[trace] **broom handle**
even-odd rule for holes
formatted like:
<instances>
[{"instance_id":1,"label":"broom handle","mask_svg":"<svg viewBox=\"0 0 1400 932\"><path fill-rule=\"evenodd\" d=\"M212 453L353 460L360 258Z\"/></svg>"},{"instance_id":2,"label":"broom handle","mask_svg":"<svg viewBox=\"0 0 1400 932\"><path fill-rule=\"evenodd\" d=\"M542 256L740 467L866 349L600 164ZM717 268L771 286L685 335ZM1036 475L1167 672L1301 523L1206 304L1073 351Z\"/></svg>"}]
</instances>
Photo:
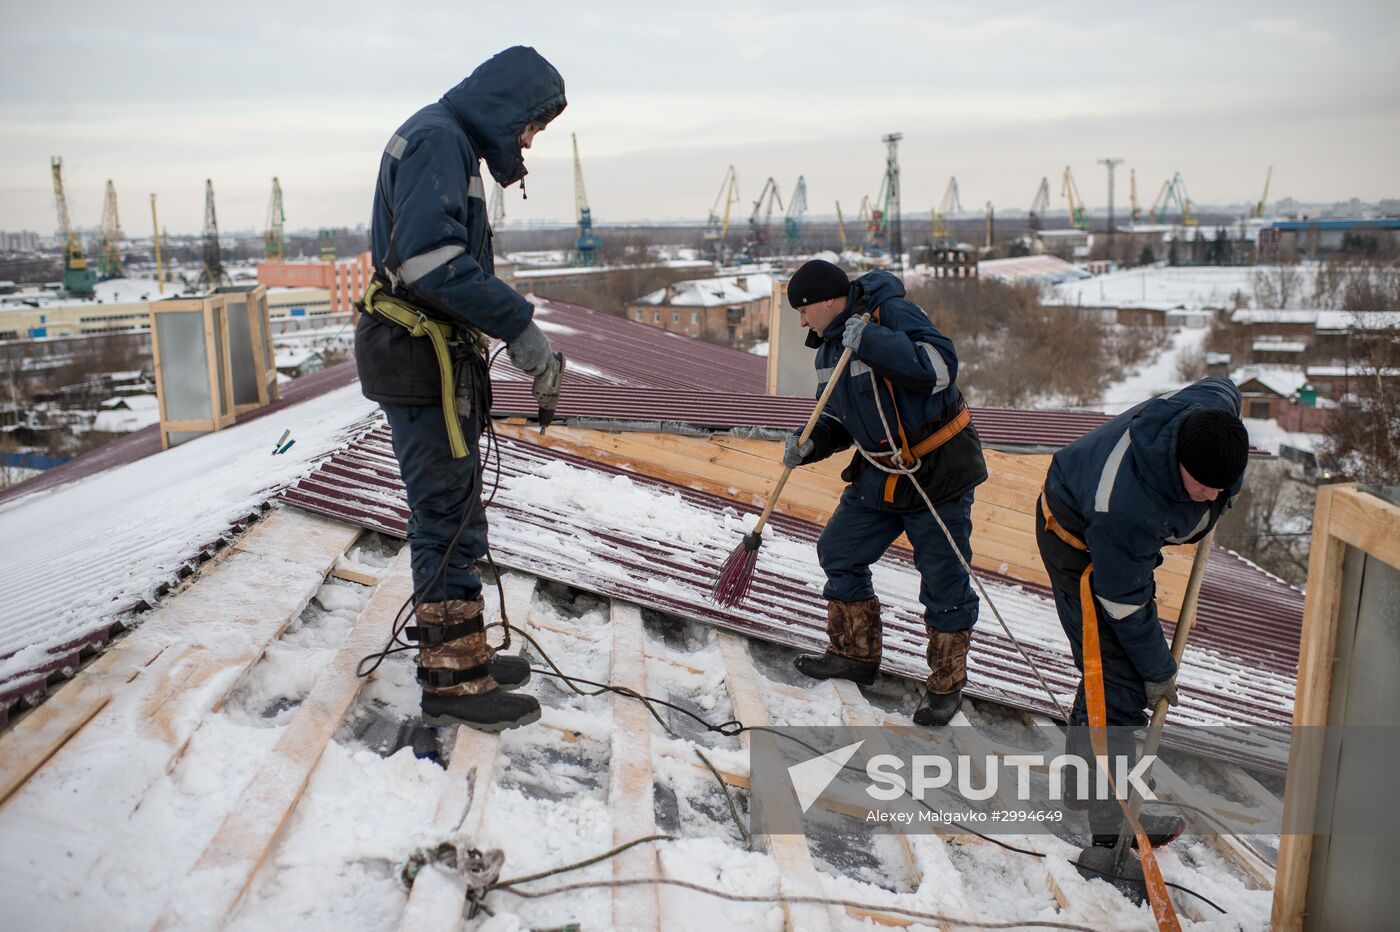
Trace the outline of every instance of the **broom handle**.
<instances>
[{"instance_id":1,"label":"broom handle","mask_svg":"<svg viewBox=\"0 0 1400 932\"><path fill-rule=\"evenodd\" d=\"M1196 550L1171 644L1171 652L1178 668L1183 658L1189 632L1194 624L1200 589L1216 530L1212 528L1198 544ZM1168 701L1164 696L1154 705L1150 722L1143 744L1142 753L1143 758L1155 756L1159 748L1161 736L1168 710ZM1127 860L1132 833L1131 827L1125 824L1116 847L1116 863L1120 874ZM1134 788L1129 795L1128 806L1135 817L1139 812L1143 802ZM1144 780L1148 774L1144 771Z\"/></svg>"},{"instance_id":2,"label":"broom handle","mask_svg":"<svg viewBox=\"0 0 1400 932\"><path fill-rule=\"evenodd\" d=\"M853 348L847 347L841 355L823 392L818 398L814 409L798 439L797 446L801 446L807 442L835 387L853 355ZM750 534L761 534L794 467L785 467L770 495L764 510ZM872 315L866 314L860 318L868 321Z\"/></svg>"}]
</instances>

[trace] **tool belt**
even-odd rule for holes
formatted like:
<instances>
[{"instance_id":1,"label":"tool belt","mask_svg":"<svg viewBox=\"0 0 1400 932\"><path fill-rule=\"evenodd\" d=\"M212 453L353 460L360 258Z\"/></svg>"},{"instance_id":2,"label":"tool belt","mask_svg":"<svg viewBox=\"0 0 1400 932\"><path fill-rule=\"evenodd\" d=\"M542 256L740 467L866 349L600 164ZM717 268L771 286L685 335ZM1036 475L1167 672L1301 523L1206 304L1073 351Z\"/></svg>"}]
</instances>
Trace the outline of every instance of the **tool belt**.
<instances>
[{"instance_id":1,"label":"tool belt","mask_svg":"<svg viewBox=\"0 0 1400 932\"><path fill-rule=\"evenodd\" d=\"M469 340L473 350L483 359L489 350L489 342L484 334L474 328L447 323L432 318L421 308L388 292L383 281L376 277L371 282L357 306L360 311L407 329L413 337L426 337L432 345L439 368L442 406L449 443L454 459L466 458L470 452L462 431L458 412L451 347Z\"/></svg>"}]
</instances>

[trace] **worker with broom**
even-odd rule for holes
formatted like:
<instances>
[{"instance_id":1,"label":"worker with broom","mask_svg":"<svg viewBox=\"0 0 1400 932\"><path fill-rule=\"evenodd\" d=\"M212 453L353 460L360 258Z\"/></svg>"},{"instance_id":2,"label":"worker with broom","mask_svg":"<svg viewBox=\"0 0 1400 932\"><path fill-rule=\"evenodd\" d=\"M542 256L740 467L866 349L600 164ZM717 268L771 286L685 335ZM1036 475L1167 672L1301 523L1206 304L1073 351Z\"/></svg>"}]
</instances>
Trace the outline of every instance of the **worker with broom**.
<instances>
[{"instance_id":1,"label":"worker with broom","mask_svg":"<svg viewBox=\"0 0 1400 932\"><path fill-rule=\"evenodd\" d=\"M851 282L838 266L820 259L807 262L792 276L787 294L809 332L806 344L816 350L819 395L831 379L839 379L806 442L796 432L787 438L782 462L790 468L817 462L854 445L857 449L842 477L848 484L818 543L818 559L826 577L828 647L824 653L799 656L794 663L801 672L817 679L842 678L869 685L879 669L882 646L881 606L872 586L871 567L903 532L909 537L921 578L920 599L928 632L928 690L912 718L919 725L945 725L957 712L966 679L966 658L979 603L953 544L969 562L973 489L988 477L980 443L956 380L958 361L952 341L938 330L920 307L906 299L902 282L889 272L872 271ZM849 365L834 372L847 349Z\"/></svg>"},{"instance_id":2,"label":"worker with broom","mask_svg":"<svg viewBox=\"0 0 1400 932\"><path fill-rule=\"evenodd\" d=\"M1146 709L1162 700L1177 704L1177 665L1158 621L1154 575L1165 545L1198 542L1208 534L1241 489L1250 442L1239 416L1241 396L1233 382L1210 377L1174 392L1143 402L1059 450L1053 457L1037 511L1037 544L1050 579L1059 617L1082 677L1071 712L1065 750L1072 756L1092 761L1090 726L1105 726L1109 773L1128 772L1136 758L1133 731L1147 723ZM1117 801L1100 799L1072 781L1066 802L1072 808L1087 807L1095 846L1112 847L1119 837L1123 816ZM1143 825L1154 846L1172 840L1184 826L1176 816L1143 817Z\"/></svg>"}]
</instances>

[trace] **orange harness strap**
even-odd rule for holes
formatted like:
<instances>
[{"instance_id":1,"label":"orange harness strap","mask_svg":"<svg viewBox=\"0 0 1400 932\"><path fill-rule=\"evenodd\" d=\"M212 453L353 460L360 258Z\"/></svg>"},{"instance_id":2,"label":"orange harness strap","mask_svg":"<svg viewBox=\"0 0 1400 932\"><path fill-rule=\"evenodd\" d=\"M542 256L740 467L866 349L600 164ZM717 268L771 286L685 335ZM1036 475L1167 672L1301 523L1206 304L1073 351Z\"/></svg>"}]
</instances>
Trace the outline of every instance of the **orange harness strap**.
<instances>
[{"instance_id":1,"label":"orange harness strap","mask_svg":"<svg viewBox=\"0 0 1400 932\"><path fill-rule=\"evenodd\" d=\"M1108 758L1106 727L1106 705L1097 613L1093 600L1091 581L1092 567L1091 563L1082 573L1080 580L1085 691L1085 697L1090 727L1091 744L1098 766L1105 766ZM1149 899L1158 928L1167 932L1180 932L1180 926L1148 838L1140 822L1114 788L1114 795L1128 820L1137 842L1137 848ZM1061 528L1055 532L1072 545L1071 536ZM1048 507L1044 507L1048 527L1050 519ZM1108 773L1109 783L1113 787L1113 777Z\"/></svg>"}]
</instances>

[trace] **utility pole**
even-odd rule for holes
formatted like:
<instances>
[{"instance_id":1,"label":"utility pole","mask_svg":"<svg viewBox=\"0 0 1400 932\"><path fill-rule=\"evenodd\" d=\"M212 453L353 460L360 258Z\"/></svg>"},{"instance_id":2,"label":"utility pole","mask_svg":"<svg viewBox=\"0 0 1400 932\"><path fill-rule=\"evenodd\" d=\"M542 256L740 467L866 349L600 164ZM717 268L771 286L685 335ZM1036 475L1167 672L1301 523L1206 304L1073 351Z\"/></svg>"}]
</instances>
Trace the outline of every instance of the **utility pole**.
<instances>
[{"instance_id":1,"label":"utility pole","mask_svg":"<svg viewBox=\"0 0 1400 932\"><path fill-rule=\"evenodd\" d=\"M1114 201L1114 178L1116 166L1124 161L1122 158L1104 158L1097 161L1106 167L1108 172L1108 241L1110 248L1110 259L1111 257L1111 247L1113 242L1115 230Z\"/></svg>"},{"instance_id":2,"label":"utility pole","mask_svg":"<svg viewBox=\"0 0 1400 932\"><path fill-rule=\"evenodd\" d=\"M890 249L894 265L898 270L903 271L902 260L903 248L899 185L898 143L902 138L902 133L891 133L881 138L888 146L887 156L886 182L888 186L887 211L887 221L890 226Z\"/></svg>"}]
</instances>

